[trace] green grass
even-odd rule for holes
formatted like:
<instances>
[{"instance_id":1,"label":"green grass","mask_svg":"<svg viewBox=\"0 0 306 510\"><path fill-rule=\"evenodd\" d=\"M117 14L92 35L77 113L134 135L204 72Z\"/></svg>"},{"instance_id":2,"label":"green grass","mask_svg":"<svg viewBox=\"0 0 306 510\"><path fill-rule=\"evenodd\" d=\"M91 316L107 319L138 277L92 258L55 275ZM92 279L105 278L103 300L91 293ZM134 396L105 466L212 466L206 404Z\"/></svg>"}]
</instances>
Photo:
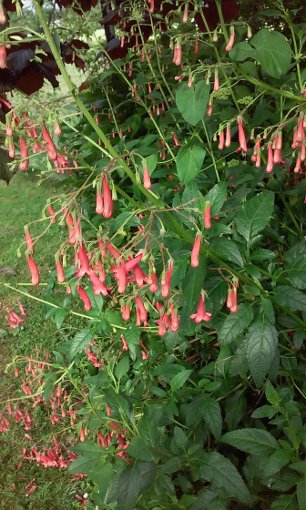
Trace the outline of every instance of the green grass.
<instances>
[{"instance_id":1,"label":"green grass","mask_svg":"<svg viewBox=\"0 0 306 510\"><path fill-rule=\"evenodd\" d=\"M22 447L29 447L29 443L24 436L25 432L21 426L14 424L9 432L0 434L0 509L7 510L31 509L64 510L80 508L79 504L75 499L75 494L85 492L86 482L72 483L67 472L49 469L24 461L17 471L16 467L21 460ZM1 284L8 283L17 289L19 282L30 282L30 276L24 256L18 258L16 253L17 247L23 243L23 225L41 217L41 211L45 205L48 197L63 191L54 183L48 181L37 187L34 177L29 174L17 174L8 186L0 180L0 267L10 267L16 272L16 276L0 275L0 304L13 307L17 304L18 294ZM52 351L61 340L62 332L57 330L55 324L45 319L44 313L39 304L27 298L22 298L28 315L23 329L16 334L12 331L8 330L4 314L0 314L0 363L0 387L1 401L18 396L15 378L11 371L4 373L5 367L12 357L17 354L27 356L37 344L41 350L46 349ZM58 248L62 240L61 228L55 224L35 246L35 258L44 281L48 275L49 270L54 266L54 253ZM40 448L45 438L50 438L55 431L46 416L40 413L30 434ZM29 497L25 496L24 486L35 477L35 484L39 488ZM36 236L49 224L46 220L31 228L31 233ZM30 292L39 295L43 288L34 289L29 287Z\"/></svg>"}]
</instances>

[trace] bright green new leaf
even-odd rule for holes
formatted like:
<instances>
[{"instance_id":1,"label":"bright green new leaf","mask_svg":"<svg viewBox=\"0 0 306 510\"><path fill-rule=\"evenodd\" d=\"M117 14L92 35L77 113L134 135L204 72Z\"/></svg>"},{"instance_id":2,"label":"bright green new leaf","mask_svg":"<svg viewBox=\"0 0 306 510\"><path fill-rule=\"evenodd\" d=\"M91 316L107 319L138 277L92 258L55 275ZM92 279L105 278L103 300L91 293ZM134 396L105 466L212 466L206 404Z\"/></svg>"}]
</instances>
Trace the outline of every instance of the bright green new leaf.
<instances>
[{"instance_id":1,"label":"bright green new leaf","mask_svg":"<svg viewBox=\"0 0 306 510\"><path fill-rule=\"evenodd\" d=\"M181 182L186 185L194 179L197 175L201 169L206 153L205 149L201 145L196 143L192 143L184 146L179 150L177 155L176 162L178 176Z\"/></svg>"},{"instance_id":2,"label":"bright green new leaf","mask_svg":"<svg viewBox=\"0 0 306 510\"><path fill-rule=\"evenodd\" d=\"M188 87L188 84L184 82L178 88L176 92L176 104L181 114L185 121L194 126L203 118L208 104L210 92L210 87L204 80L200 80L194 87Z\"/></svg>"},{"instance_id":3,"label":"bright green new leaf","mask_svg":"<svg viewBox=\"0 0 306 510\"><path fill-rule=\"evenodd\" d=\"M256 48L256 59L261 65L263 71L270 76L277 79L287 73L291 65L292 53L290 45L284 35L279 32L266 29L263 29L255 34L251 41L252 46Z\"/></svg>"}]
</instances>

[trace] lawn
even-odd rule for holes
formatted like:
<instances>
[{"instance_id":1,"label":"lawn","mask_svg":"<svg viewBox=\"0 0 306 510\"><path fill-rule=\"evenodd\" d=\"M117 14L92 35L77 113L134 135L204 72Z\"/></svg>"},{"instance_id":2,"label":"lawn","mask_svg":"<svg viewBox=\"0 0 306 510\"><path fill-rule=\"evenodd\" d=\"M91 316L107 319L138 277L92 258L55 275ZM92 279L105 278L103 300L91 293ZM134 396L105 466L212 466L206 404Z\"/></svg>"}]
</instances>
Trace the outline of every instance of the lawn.
<instances>
[{"instance_id":1,"label":"lawn","mask_svg":"<svg viewBox=\"0 0 306 510\"><path fill-rule=\"evenodd\" d=\"M79 504L75 498L76 493L81 493L85 482L71 482L67 472L42 467L27 461L21 462L22 447L29 447L29 442L25 436L25 430L19 424L12 426L9 432L0 433L0 477L1 481L0 496L0 509L7 510L32 509L64 510L79 508ZM38 187L34 176L19 173L13 178L8 186L0 180L0 268L9 267L17 274L0 274L0 300L1 306L15 307L17 303L18 293L1 284L6 283L20 289L19 282L28 283L30 279L24 256L18 258L17 249L23 242L23 226L40 217L47 199L58 192L56 181L43 183ZM4 314L0 314L0 392L1 396L0 413L6 400L19 397L13 370L6 371L6 366L15 355L27 356L37 344L41 350L45 348L51 351L61 339L61 333L51 321L46 321L39 303L22 296L22 301L28 313L23 330L15 334L14 330L9 330ZM35 246L35 258L40 269L43 282L54 263L53 255L61 241L61 227L55 224ZM41 413L30 434L38 449L44 440L49 441L54 431L49 421ZM31 228L31 233L37 236L49 223L45 221ZM27 498L25 487L33 478L37 489ZM35 290L36 295L40 292L40 288ZM24 244L20 251L24 252Z\"/></svg>"}]
</instances>

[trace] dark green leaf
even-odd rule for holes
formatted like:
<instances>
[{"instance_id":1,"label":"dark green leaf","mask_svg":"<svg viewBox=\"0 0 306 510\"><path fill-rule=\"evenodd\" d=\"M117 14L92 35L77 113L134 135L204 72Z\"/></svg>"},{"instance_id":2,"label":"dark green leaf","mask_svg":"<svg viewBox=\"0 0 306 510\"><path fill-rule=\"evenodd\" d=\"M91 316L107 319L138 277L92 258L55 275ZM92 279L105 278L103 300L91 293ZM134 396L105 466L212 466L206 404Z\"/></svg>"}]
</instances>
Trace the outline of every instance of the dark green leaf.
<instances>
[{"instance_id":1,"label":"dark green leaf","mask_svg":"<svg viewBox=\"0 0 306 510\"><path fill-rule=\"evenodd\" d=\"M288 72L291 64L292 54L290 45L284 35L277 31L264 28L255 34L251 41L252 46L256 48L256 59L261 65L263 71L270 76L274 78L279 78Z\"/></svg>"},{"instance_id":2,"label":"dark green leaf","mask_svg":"<svg viewBox=\"0 0 306 510\"><path fill-rule=\"evenodd\" d=\"M202 80L197 83L195 87L188 87L188 83L182 83L179 87L176 92L176 102L178 109L185 120L190 124L194 126L204 117L208 103L209 99L210 89L209 85L203 80Z\"/></svg>"},{"instance_id":3,"label":"dark green leaf","mask_svg":"<svg viewBox=\"0 0 306 510\"><path fill-rule=\"evenodd\" d=\"M242 256L237 244L233 241L223 237L219 238L215 238L211 244L212 248L217 255L221 255L224 259L234 263L240 267L243 267L244 263Z\"/></svg>"},{"instance_id":4,"label":"dark green leaf","mask_svg":"<svg viewBox=\"0 0 306 510\"><path fill-rule=\"evenodd\" d=\"M264 430L253 428L244 428L229 432L225 434L221 437L221 441L249 454L258 455L269 455L279 448L279 446L275 438L268 432Z\"/></svg>"},{"instance_id":5,"label":"dark green leaf","mask_svg":"<svg viewBox=\"0 0 306 510\"><path fill-rule=\"evenodd\" d=\"M238 311L236 313L232 313L228 315L222 325L218 335L219 342L226 344L230 343L239 337L242 333L250 324L253 318L252 305L242 304L238 307Z\"/></svg>"},{"instance_id":6,"label":"dark green leaf","mask_svg":"<svg viewBox=\"0 0 306 510\"><path fill-rule=\"evenodd\" d=\"M205 479L212 483L214 486L224 490L228 496L236 498L239 502L248 503L249 501L249 493L244 481L236 468L229 459L217 452L213 452L205 455L205 462L200 469L200 475Z\"/></svg>"},{"instance_id":7,"label":"dark green leaf","mask_svg":"<svg viewBox=\"0 0 306 510\"><path fill-rule=\"evenodd\" d=\"M115 370L115 376L118 378L116 379L120 379L129 372L129 357L127 356L125 356L121 358L117 364Z\"/></svg>"},{"instance_id":8,"label":"dark green leaf","mask_svg":"<svg viewBox=\"0 0 306 510\"><path fill-rule=\"evenodd\" d=\"M172 379L170 384L171 386L172 391L175 391L181 388L185 383L188 379L190 375L192 372L192 370L182 370L182 371L175 375Z\"/></svg>"},{"instance_id":9,"label":"dark green leaf","mask_svg":"<svg viewBox=\"0 0 306 510\"><path fill-rule=\"evenodd\" d=\"M261 231L263 230L268 223L273 212L274 204L274 193L270 191L263 191L254 197L246 201L239 212L235 216L235 221L238 232L245 238L248 243Z\"/></svg>"},{"instance_id":10,"label":"dark green leaf","mask_svg":"<svg viewBox=\"0 0 306 510\"><path fill-rule=\"evenodd\" d=\"M250 46L248 42L247 43L246 41L235 44L233 48L229 53L231 60L237 61L241 62L249 58L251 58L255 59L256 53L252 47Z\"/></svg>"},{"instance_id":11,"label":"dark green leaf","mask_svg":"<svg viewBox=\"0 0 306 510\"><path fill-rule=\"evenodd\" d=\"M302 290L306 289L306 254L298 254L292 261L288 260L287 266L288 274L288 278L294 287Z\"/></svg>"},{"instance_id":12,"label":"dark green leaf","mask_svg":"<svg viewBox=\"0 0 306 510\"><path fill-rule=\"evenodd\" d=\"M218 402L211 397L205 396L201 401L201 412L202 416L210 431L216 439L220 438L222 427L222 418L220 406Z\"/></svg>"},{"instance_id":13,"label":"dark green leaf","mask_svg":"<svg viewBox=\"0 0 306 510\"><path fill-rule=\"evenodd\" d=\"M141 437L137 437L137 436L133 438L129 444L127 451L130 456L136 459L143 461L152 461L153 459L153 455L151 450L144 439Z\"/></svg>"},{"instance_id":14,"label":"dark green leaf","mask_svg":"<svg viewBox=\"0 0 306 510\"><path fill-rule=\"evenodd\" d=\"M297 483L296 491L298 503L299 510L305 510L306 508L306 476L304 475L302 479Z\"/></svg>"},{"instance_id":15,"label":"dark green leaf","mask_svg":"<svg viewBox=\"0 0 306 510\"><path fill-rule=\"evenodd\" d=\"M207 194L203 203L203 211L204 209L206 200L207 201L209 201L211 206L211 215L212 217L218 214L220 211L226 199L227 190L227 186L226 182L221 182L212 187Z\"/></svg>"},{"instance_id":16,"label":"dark green leaf","mask_svg":"<svg viewBox=\"0 0 306 510\"><path fill-rule=\"evenodd\" d=\"M287 307L292 310L306 311L306 294L290 286L281 285L274 288L274 297L277 303L282 306Z\"/></svg>"},{"instance_id":17,"label":"dark green leaf","mask_svg":"<svg viewBox=\"0 0 306 510\"><path fill-rule=\"evenodd\" d=\"M156 475L156 466L152 463L139 462L125 468L115 479L107 497L107 503L117 501L119 510L134 510L136 501L141 491L152 483Z\"/></svg>"},{"instance_id":18,"label":"dark green leaf","mask_svg":"<svg viewBox=\"0 0 306 510\"><path fill-rule=\"evenodd\" d=\"M268 372L276 353L278 338L276 327L264 319L258 320L250 326L247 336L247 354L248 364L254 381L257 387L260 387L265 377Z\"/></svg>"}]
</instances>

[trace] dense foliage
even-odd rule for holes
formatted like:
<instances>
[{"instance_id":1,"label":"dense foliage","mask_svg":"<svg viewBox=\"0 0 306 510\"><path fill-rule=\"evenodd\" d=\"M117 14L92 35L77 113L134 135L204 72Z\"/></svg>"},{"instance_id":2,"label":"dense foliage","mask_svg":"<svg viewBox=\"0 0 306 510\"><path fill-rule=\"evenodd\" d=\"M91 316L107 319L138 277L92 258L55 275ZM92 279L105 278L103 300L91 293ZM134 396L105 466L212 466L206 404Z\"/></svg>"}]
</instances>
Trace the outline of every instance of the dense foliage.
<instances>
[{"instance_id":1,"label":"dense foliage","mask_svg":"<svg viewBox=\"0 0 306 510\"><path fill-rule=\"evenodd\" d=\"M78 92L68 75L40 4L33 2L42 27L41 44L47 44L68 87L69 98L42 106L38 123L30 113L38 110L30 98L28 111L13 109L6 115L6 131L12 156L21 157L20 170L41 170L44 176L55 175L73 191L51 198L43 214L44 228L51 229L56 221L62 223L66 238L55 255L55 265L41 299L48 303L47 319L55 321L59 330L68 316L76 317L76 330L65 338L46 367L37 365L43 379L36 377L28 396L46 384L39 404L64 393L70 408L59 415L65 404L58 404L58 427L77 427L81 442L73 447L71 473L85 473L95 486L90 496L101 509L209 509L241 508L304 509L306 505L305 464L305 394L306 250L303 234L303 208L305 192L305 71L302 52L306 34L298 9L289 9L280 0L264 5L251 26L239 13L237 5L223 17L223 3L217 0L212 7L218 14L216 25L209 22L202 2L179 2L164 13L153 2L131 1L108 15L116 29L117 50L132 41L124 55L111 57L96 39L87 37L88 53L80 51L88 66L87 77ZM39 238L32 240L30 226L26 228L26 258L34 285L39 285Z\"/></svg>"}]
</instances>

